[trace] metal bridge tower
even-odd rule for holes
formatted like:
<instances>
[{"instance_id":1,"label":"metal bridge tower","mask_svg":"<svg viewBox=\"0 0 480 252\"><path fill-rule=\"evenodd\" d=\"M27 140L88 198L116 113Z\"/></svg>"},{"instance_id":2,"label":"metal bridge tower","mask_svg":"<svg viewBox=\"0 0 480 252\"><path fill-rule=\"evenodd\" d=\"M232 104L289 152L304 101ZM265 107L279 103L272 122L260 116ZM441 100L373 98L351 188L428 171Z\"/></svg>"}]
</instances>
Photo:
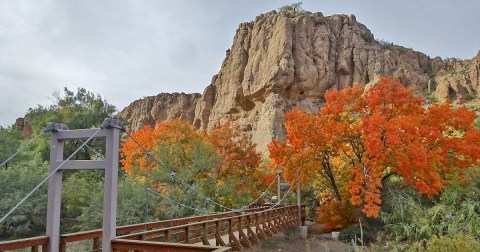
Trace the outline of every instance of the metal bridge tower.
<instances>
[{"instance_id":1,"label":"metal bridge tower","mask_svg":"<svg viewBox=\"0 0 480 252\"><path fill-rule=\"evenodd\" d=\"M116 219L117 197L118 170L119 152L120 132L124 129L122 124L118 120L106 118L102 124L101 129L87 129L69 130L61 124L53 124L50 154L50 172L55 171L64 161L64 141L89 138L96 133L95 138L106 138L106 150L104 156L104 160L68 160L50 177L48 189L47 223L46 234L49 238L48 248L48 252L58 252L60 241L60 218L61 204L62 170L105 170L103 216L102 252L111 252L111 242L116 236Z\"/></svg>"}]
</instances>

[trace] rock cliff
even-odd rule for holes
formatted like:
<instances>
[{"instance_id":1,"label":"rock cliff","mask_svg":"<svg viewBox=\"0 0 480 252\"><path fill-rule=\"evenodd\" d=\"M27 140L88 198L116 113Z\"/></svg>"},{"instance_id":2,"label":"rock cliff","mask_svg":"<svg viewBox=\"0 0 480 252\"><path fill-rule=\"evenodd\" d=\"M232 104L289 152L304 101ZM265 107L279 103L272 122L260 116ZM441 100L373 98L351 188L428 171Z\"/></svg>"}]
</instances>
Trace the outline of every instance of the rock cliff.
<instances>
[{"instance_id":1,"label":"rock cliff","mask_svg":"<svg viewBox=\"0 0 480 252\"><path fill-rule=\"evenodd\" d=\"M118 115L118 117L123 119L130 130L138 130L146 125L150 125L154 126L156 121L167 121L177 119L185 120L192 123L195 116L195 107L197 102L201 95L197 93L192 94L178 93L162 93L155 96L150 96L135 101L121 111Z\"/></svg>"},{"instance_id":2,"label":"rock cliff","mask_svg":"<svg viewBox=\"0 0 480 252\"><path fill-rule=\"evenodd\" d=\"M423 53L388 43L376 40L370 30L356 20L355 16L335 15L326 17L319 13L306 12L302 14L272 11L257 17L254 21L241 24L236 32L231 49L227 51L219 73L212 78L211 84L206 87L202 95L161 94L136 101L122 111L120 115L133 130L144 125L175 118L181 118L193 123L197 128L208 130L227 120L236 120L258 146L260 151L265 152L267 144L274 138L284 138L283 115L294 107L314 112L323 106L325 91L331 89L341 89L357 83L364 85L372 85L382 76L391 76L398 77L402 83L412 88L417 95L435 97L439 100L449 99L463 101L476 98L477 93L480 89L480 54L471 60L466 60L431 58Z\"/></svg>"}]
</instances>

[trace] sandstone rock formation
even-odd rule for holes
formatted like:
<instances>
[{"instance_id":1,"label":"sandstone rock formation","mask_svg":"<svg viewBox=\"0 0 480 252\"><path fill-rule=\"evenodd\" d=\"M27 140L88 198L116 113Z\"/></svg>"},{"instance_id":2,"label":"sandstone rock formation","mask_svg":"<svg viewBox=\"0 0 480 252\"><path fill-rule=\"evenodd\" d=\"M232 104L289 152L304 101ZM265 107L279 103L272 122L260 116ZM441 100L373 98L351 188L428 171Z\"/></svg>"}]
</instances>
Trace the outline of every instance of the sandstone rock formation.
<instances>
[{"instance_id":1,"label":"sandstone rock formation","mask_svg":"<svg viewBox=\"0 0 480 252\"><path fill-rule=\"evenodd\" d=\"M469 102L477 98L477 95L480 90L480 50L473 59L469 60L447 59L442 61L439 57L435 58L432 62L438 67L434 72L433 84L435 85L435 90L433 93L436 98L441 101L448 99L462 103L465 102Z\"/></svg>"},{"instance_id":2,"label":"sandstone rock formation","mask_svg":"<svg viewBox=\"0 0 480 252\"><path fill-rule=\"evenodd\" d=\"M29 122L29 118L25 118L19 117L21 118L17 118L15 124L14 124L20 131L22 136L27 138L31 137L32 133L32 128Z\"/></svg>"},{"instance_id":3,"label":"sandstone rock formation","mask_svg":"<svg viewBox=\"0 0 480 252\"><path fill-rule=\"evenodd\" d=\"M352 15L336 15L325 17L320 13L309 13L299 14L274 11L261 15L251 22L241 24L237 31L231 48L227 52L219 73L212 78L211 84L207 86L202 95L183 96L162 94L136 101L122 111L120 115L133 129L137 129L143 125L174 118L183 118L193 123L197 128L208 130L227 120L236 120L258 146L260 151L265 152L267 144L274 138L284 138L283 115L294 107L316 113L323 104L325 91L334 88L341 89L357 83L364 85L372 85L382 76L397 76L403 84L413 88L415 93L425 96L432 95L441 100L448 98L455 100L473 98L480 89L480 54L473 59L464 61L454 59L445 61L439 58L432 59L423 53L389 43L376 41L372 33Z\"/></svg>"},{"instance_id":4,"label":"sandstone rock formation","mask_svg":"<svg viewBox=\"0 0 480 252\"><path fill-rule=\"evenodd\" d=\"M118 116L124 120L128 128L132 130L137 130L146 125L150 125L154 126L156 121L167 121L177 119L185 120L192 123L195 116L195 106L201 94L196 93L192 94L178 93L174 93L170 94L166 93L162 93L155 96L150 96L133 102L119 113Z\"/></svg>"}]
</instances>

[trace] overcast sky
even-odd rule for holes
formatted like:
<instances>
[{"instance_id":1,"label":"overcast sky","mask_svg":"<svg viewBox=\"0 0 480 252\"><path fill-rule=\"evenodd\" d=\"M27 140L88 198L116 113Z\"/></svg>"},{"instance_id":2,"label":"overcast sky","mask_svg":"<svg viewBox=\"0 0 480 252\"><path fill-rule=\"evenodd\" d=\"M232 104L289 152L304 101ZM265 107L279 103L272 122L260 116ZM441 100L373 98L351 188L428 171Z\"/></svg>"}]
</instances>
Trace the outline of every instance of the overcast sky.
<instances>
[{"instance_id":1,"label":"overcast sky","mask_svg":"<svg viewBox=\"0 0 480 252\"><path fill-rule=\"evenodd\" d=\"M27 109L39 105L50 106L53 92L67 87L72 90L82 87L99 94L120 110L135 100L163 92L201 92L209 83L212 76L218 72L226 51L231 45L236 29L241 22L252 21L257 15L296 1L240 0L173 0L169 1L139 0L57 0L0 0L0 125L4 127L11 125L15 119L24 115ZM340 14L354 14L358 21L366 25L378 39L382 39L420 51L432 56L468 58L475 56L480 48L480 30L479 25L480 1L476 0L406 0L402 1L384 0L303 0L303 7L310 12L321 12L325 15Z\"/></svg>"}]
</instances>

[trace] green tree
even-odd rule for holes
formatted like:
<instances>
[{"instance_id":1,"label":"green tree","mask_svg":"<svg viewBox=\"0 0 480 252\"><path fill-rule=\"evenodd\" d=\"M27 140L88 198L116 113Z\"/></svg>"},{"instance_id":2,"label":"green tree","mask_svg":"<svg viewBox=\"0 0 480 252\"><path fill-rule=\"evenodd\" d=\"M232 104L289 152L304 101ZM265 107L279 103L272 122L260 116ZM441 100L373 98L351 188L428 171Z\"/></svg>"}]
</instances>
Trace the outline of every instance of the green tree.
<instances>
[{"instance_id":1,"label":"green tree","mask_svg":"<svg viewBox=\"0 0 480 252\"><path fill-rule=\"evenodd\" d=\"M99 127L105 118L113 117L116 108L99 95L82 88L78 88L76 92L72 91L65 87L62 94L57 92L53 94L55 103L47 107L39 105L35 108L30 108L26 116L30 125L31 125L33 134L35 135L42 131L51 122L63 123L71 129L82 129L95 127ZM39 142L37 150L41 153L44 160L49 160L49 143L46 139ZM65 156L68 156L83 143L78 141L67 141L65 148ZM96 154L88 149L84 149L77 154L77 159L90 159ZM94 140L90 146L100 152L103 152L104 141L100 140Z\"/></svg>"},{"instance_id":2,"label":"green tree","mask_svg":"<svg viewBox=\"0 0 480 252\"><path fill-rule=\"evenodd\" d=\"M304 3L300 2L296 2L291 4L282 6L283 7L278 8L278 11L283 12L301 13L303 13L306 11L300 6Z\"/></svg>"},{"instance_id":3,"label":"green tree","mask_svg":"<svg viewBox=\"0 0 480 252\"><path fill-rule=\"evenodd\" d=\"M30 123L32 127L33 132L40 132L49 122L57 122L66 124L71 129L76 129L96 127L100 125L104 118L111 117L116 110L116 108L98 94L88 91L84 88L78 88L76 92L72 91L65 87L62 94L58 92L54 92L53 97L56 104L46 107L39 105L35 108L30 108L26 116L30 119Z\"/></svg>"},{"instance_id":4,"label":"green tree","mask_svg":"<svg viewBox=\"0 0 480 252\"><path fill-rule=\"evenodd\" d=\"M76 93L65 88L62 93L54 93L55 104L48 106L39 105L35 108L30 108L26 116L26 120L32 128L32 135L37 136L51 122L60 122L66 124L70 129L98 127L102 122L104 118L112 117L116 109L99 95L78 87ZM0 215L4 215L44 178L48 173L49 150L50 138L46 136L40 138L9 163L8 169L0 169ZM103 171L93 171L71 172L64 172L65 176L64 188L74 196L64 194L62 214L62 230L68 232L81 225L78 216L82 215L85 208L95 193L94 189L103 193L103 189L90 187L94 185L103 184ZM47 186L44 185L3 223L0 226L0 239L28 237L43 233L45 229L47 194ZM29 139L22 139L17 129L13 126L8 128L0 128L0 157L2 162L15 152L21 144ZM94 152L87 148L82 150L74 159L90 159L95 158L96 152L103 153L104 141L95 139L90 145ZM67 141L64 156L68 156L83 143L79 141ZM143 198L143 194L138 197Z\"/></svg>"},{"instance_id":5,"label":"green tree","mask_svg":"<svg viewBox=\"0 0 480 252\"><path fill-rule=\"evenodd\" d=\"M34 152L30 152L24 156L21 160L14 163L7 169L0 169L0 214L1 218L41 181L47 174L47 170L48 164L40 159L40 155ZM28 200L21 206L8 218L0 226L0 239L9 239L39 235L45 231L47 196L47 187L43 186Z\"/></svg>"},{"instance_id":6,"label":"green tree","mask_svg":"<svg viewBox=\"0 0 480 252\"><path fill-rule=\"evenodd\" d=\"M65 214L62 221L67 223L68 231L82 231L102 228L103 215L102 211L103 205L103 182L96 182L92 183L78 172L69 177L65 184L63 204L66 208ZM155 207L159 199L147 191L143 186L123 177L119 177L119 181L117 195L117 225L125 225L155 221L157 219L154 215Z\"/></svg>"},{"instance_id":7,"label":"green tree","mask_svg":"<svg viewBox=\"0 0 480 252\"><path fill-rule=\"evenodd\" d=\"M2 163L8 159L11 155L15 153L20 146L21 142L21 136L19 131L14 127L10 127L6 128L0 127L0 163ZM11 163L16 161L14 160L19 160L18 157L17 159L7 162L4 166L4 168L8 168L10 162Z\"/></svg>"}]
</instances>

